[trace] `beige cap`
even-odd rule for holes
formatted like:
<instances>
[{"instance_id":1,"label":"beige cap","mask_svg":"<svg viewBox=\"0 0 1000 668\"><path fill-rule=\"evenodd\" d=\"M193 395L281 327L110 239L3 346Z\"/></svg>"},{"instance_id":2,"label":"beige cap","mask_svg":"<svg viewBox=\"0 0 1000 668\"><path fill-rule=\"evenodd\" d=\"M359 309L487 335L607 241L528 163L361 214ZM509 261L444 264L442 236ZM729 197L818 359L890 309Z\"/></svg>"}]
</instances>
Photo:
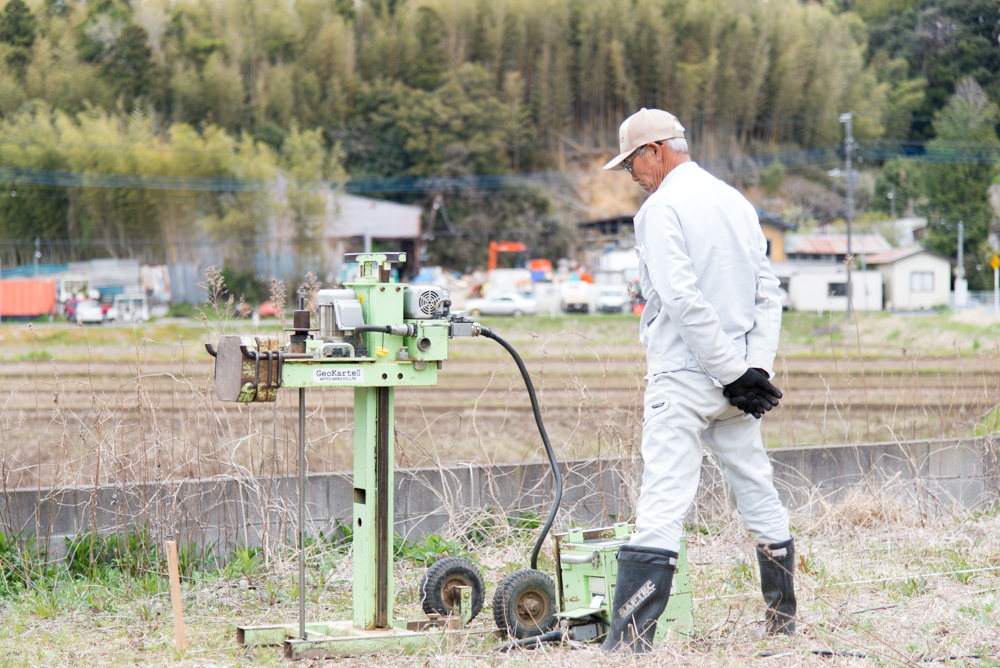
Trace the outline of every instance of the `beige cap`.
<instances>
[{"instance_id":1,"label":"beige cap","mask_svg":"<svg viewBox=\"0 0 1000 668\"><path fill-rule=\"evenodd\" d=\"M675 138L684 138L685 130L675 116L663 110L643 108L623 121L620 127L620 148L622 152L604 166L605 170L623 169L622 162L638 148L649 143Z\"/></svg>"}]
</instances>

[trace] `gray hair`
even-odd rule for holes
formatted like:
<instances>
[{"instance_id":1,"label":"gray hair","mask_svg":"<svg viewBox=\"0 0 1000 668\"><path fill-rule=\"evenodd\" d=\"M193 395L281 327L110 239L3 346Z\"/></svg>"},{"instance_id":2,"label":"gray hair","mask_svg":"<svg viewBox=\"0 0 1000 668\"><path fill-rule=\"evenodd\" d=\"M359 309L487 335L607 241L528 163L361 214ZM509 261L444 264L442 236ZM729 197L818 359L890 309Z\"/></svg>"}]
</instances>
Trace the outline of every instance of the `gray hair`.
<instances>
[{"instance_id":1,"label":"gray hair","mask_svg":"<svg viewBox=\"0 0 1000 668\"><path fill-rule=\"evenodd\" d=\"M673 151L688 154L689 150L688 144L685 138L670 138L672 139L663 140L654 143L662 145L664 144ZM644 154L647 145L643 145L636 150L635 155L640 156Z\"/></svg>"},{"instance_id":2,"label":"gray hair","mask_svg":"<svg viewBox=\"0 0 1000 668\"><path fill-rule=\"evenodd\" d=\"M685 138L682 137L678 138L674 138L666 140L666 144L672 151L683 153L689 153L689 149L688 144Z\"/></svg>"}]
</instances>

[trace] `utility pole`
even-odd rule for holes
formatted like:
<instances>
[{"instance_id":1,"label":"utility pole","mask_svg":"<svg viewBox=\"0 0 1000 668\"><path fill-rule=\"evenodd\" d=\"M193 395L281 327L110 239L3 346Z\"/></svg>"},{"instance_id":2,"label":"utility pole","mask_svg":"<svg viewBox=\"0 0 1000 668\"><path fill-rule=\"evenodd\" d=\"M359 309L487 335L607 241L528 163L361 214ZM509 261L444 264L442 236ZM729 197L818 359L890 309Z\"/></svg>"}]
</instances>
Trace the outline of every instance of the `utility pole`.
<instances>
[{"instance_id":1,"label":"utility pole","mask_svg":"<svg viewBox=\"0 0 1000 668\"><path fill-rule=\"evenodd\" d=\"M362 0L354 0L355 20L355 27L356 39L355 47L358 63L358 71L363 79L364 74L363 49L363 36L362 17L363 13Z\"/></svg>"},{"instance_id":2,"label":"utility pole","mask_svg":"<svg viewBox=\"0 0 1000 668\"><path fill-rule=\"evenodd\" d=\"M852 314L852 266L853 262L852 251L852 227L855 181L852 156L853 152L852 115L849 111L840 115L839 121L845 124L845 163L847 183L846 193L845 214L847 229L847 256L846 260L847 284L847 315L849 319Z\"/></svg>"},{"instance_id":3,"label":"utility pole","mask_svg":"<svg viewBox=\"0 0 1000 668\"><path fill-rule=\"evenodd\" d=\"M891 220L895 223L896 217L896 212L895 193L894 188L890 190L887 196L890 201L890 212Z\"/></svg>"},{"instance_id":4,"label":"utility pole","mask_svg":"<svg viewBox=\"0 0 1000 668\"><path fill-rule=\"evenodd\" d=\"M965 278L964 265L964 221L958 221L957 259L956 278L955 282L954 299L956 308L966 308L968 300L968 293L967 282Z\"/></svg>"},{"instance_id":5,"label":"utility pole","mask_svg":"<svg viewBox=\"0 0 1000 668\"><path fill-rule=\"evenodd\" d=\"M959 220L958 225L957 259L958 265L956 271L957 278L964 278L964 251L963 247L964 237L964 222Z\"/></svg>"}]
</instances>

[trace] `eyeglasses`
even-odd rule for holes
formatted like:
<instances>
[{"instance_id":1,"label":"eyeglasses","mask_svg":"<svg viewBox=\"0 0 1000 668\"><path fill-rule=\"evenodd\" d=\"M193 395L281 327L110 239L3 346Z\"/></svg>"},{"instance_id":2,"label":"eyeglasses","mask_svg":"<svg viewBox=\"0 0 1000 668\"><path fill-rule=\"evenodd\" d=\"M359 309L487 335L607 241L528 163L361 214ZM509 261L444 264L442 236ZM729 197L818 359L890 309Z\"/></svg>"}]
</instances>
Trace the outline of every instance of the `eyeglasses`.
<instances>
[{"instance_id":1,"label":"eyeglasses","mask_svg":"<svg viewBox=\"0 0 1000 668\"><path fill-rule=\"evenodd\" d=\"M634 151L622 164L624 169L631 175L633 174L633 162L644 150L647 146L652 145L661 146L664 141L660 141L652 142L648 144L641 146Z\"/></svg>"},{"instance_id":2,"label":"eyeglasses","mask_svg":"<svg viewBox=\"0 0 1000 668\"><path fill-rule=\"evenodd\" d=\"M633 173L633 163L635 159L638 155L638 149L623 161L623 167L631 176Z\"/></svg>"}]
</instances>

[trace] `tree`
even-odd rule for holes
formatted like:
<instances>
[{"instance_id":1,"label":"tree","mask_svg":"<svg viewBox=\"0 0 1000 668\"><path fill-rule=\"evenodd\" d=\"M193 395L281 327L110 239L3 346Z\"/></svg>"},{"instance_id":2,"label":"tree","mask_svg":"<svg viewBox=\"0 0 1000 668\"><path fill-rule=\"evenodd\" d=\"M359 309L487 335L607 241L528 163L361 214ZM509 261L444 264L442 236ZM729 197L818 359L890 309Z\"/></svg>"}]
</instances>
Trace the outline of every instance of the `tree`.
<instances>
[{"instance_id":1,"label":"tree","mask_svg":"<svg viewBox=\"0 0 1000 668\"><path fill-rule=\"evenodd\" d=\"M761 186L769 195L773 196L777 195L786 176L786 168L781 162L776 160L766 167L761 177Z\"/></svg>"},{"instance_id":2,"label":"tree","mask_svg":"<svg viewBox=\"0 0 1000 668\"><path fill-rule=\"evenodd\" d=\"M508 239L524 242L535 257L550 258L565 257L573 241L568 228L560 224L552 212L549 199L540 192L528 192L517 198L488 198L478 201L467 198L445 200L448 214L458 229L458 235L453 235L443 229L440 220L434 228L438 231L429 240L428 249L432 263L464 269L486 265L489 240Z\"/></svg>"},{"instance_id":3,"label":"tree","mask_svg":"<svg viewBox=\"0 0 1000 668\"><path fill-rule=\"evenodd\" d=\"M62 188L18 184L14 183L0 186L0 238L16 241L28 241L40 236L45 239L64 240L70 237L67 218L69 202L68 192ZM59 134L46 110L31 108L6 119L0 127L0 163L9 168L60 170L66 170L65 157L59 146Z\"/></svg>"},{"instance_id":4,"label":"tree","mask_svg":"<svg viewBox=\"0 0 1000 668\"><path fill-rule=\"evenodd\" d=\"M986 289L985 276L973 270L977 263L982 264L987 258L978 257L988 236L993 215L988 192L998 172L993 164L976 164L984 153L1000 149L995 127L1000 118L1000 109L971 77L959 81L946 107L935 116L934 125L935 138L927 145L929 157L947 156L949 160L958 160L953 164L928 164L923 167L923 189L928 201L926 207L930 230L926 243L929 248L950 256L954 256L957 243L957 221L964 222L964 245L967 261L966 273L973 289Z\"/></svg>"},{"instance_id":5,"label":"tree","mask_svg":"<svg viewBox=\"0 0 1000 668\"><path fill-rule=\"evenodd\" d=\"M917 2L885 0L879 4L897 5L893 11L872 13L869 28L869 49L872 54L884 53L893 58L904 58L909 64L910 72L923 76L927 81L926 95L913 113L912 137L916 139L930 139L935 129L928 119L945 106L962 78L972 76L994 99L1000 92L1000 51L997 47L1000 36L997 0L921 0Z\"/></svg>"},{"instance_id":6,"label":"tree","mask_svg":"<svg viewBox=\"0 0 1000 668\"><path fill-rule=\"evenodd\" d=\"M107 55L104 65L104 74L128 108L136 100L147 95L150 91L153 84L154 65L146 31L139 26L129 25L123 29Z\"/></svg>"},{"instance_id":7,"label":"tree","mask_svg":"<svg viewBox=\"0 0 1000 668\"><path fill-rule=\"evenodd\" d=\"M876 177L873 196L873 209L889 214L895 208L898 217L904 215L910 204L918 200L922 191L920 168L918 163L895 160L885 162ZM892 201L888 196L891 192L893 196Z\"/></svg>"},{"instance_id":8,"label":"tree","mask_svg":"<svg viewBox=\"0 0 1000 668\"><path fill-rule=\"evenodd\" d=\"M414 74L413 85L418 88L429 90L437 87L447 66L447 54L444 45L447 35L440 18L431 8L422 7L418 11L417 32L419 43L419 50L414 65Z\"/></svg>"},{"instance_id":9,"label":"tree","mask_svg":"<svg viewBox=\"0 0 1000 668\"><path fill-rule=\"evenodd\" d=\"M36 37L36 19L23 0L10 0L0 16L0 41L4 42L13 46L28 49L33 45Z\"/></svg>"},{"instance_id":10,"label":"tree","mask_svg":"<svg viewBox=\"0 0 1000 668\"><path fill-rule=\"evenodd\" d=\"M0 15L0 42L10 45L5 60L8 66L21 77L30 61L29 51L36 38L36 19L29 9L22 0L11 0Z\"/></svg>"}]
</instances>

